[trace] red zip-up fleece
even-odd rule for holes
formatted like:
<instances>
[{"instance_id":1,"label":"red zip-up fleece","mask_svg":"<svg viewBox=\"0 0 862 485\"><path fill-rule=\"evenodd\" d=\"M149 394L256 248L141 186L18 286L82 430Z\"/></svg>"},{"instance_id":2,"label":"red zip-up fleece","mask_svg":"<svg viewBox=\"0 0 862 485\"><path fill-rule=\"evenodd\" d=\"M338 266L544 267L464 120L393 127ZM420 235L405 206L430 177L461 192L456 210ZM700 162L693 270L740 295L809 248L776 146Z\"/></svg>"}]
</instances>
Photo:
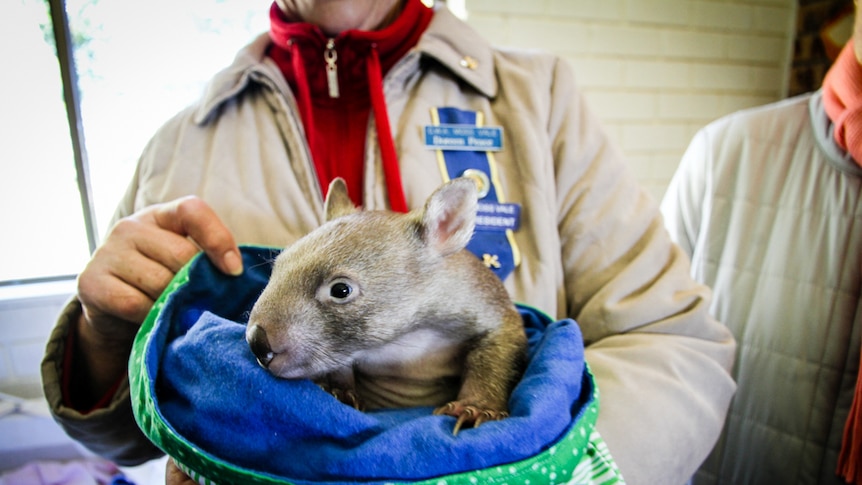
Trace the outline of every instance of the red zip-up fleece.
<instances>
[{"instance_id":1,"label":"red zip-up fleece","mask_svg":"<svg viewBox=\"0 0 862 485\"><path fill-rule=\"evenodd\" d=\"M399 15L393 23L377 31L348 30L329 38L317 26L302 22L291 22L274 2L270 12L272 45L267 53L278 65L296 96L319 182L324 194L332 178L343 177L354 204L361 205L365 147L369 115L373 110L391 209L403 212L407 210L402 190L399 169L384 98L382 79L393 65L415 46L433 16L433 10L418 0L406 0Z\"/></svg>"}]
</instances>

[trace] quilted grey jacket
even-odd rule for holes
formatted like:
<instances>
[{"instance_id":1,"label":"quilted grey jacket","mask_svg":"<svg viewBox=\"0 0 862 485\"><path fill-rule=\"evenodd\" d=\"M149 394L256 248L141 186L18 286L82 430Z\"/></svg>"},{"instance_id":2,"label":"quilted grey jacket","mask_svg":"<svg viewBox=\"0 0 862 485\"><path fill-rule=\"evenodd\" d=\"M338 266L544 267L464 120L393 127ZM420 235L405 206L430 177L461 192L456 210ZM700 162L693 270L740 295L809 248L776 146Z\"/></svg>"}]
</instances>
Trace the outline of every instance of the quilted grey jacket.
<instances>
[{"instance_id":1,"label":"quilted grey jacket","mask_svg":"<svg viewBox=\"0 0 862 485\"><path fill-rule=\"evenodd\" d=\"M862 169L834 143L818 92L731 115L709 125L695 136L661 205L671 234L692 257L692 276L715 289L710 311L733 331L740 345L734 371L739 384L721 440L696 477L695 484L842 484L835 476L837 453L857 376L862 328L860 308L860 265L862 261Z\"/></svg>"}]
</instances>

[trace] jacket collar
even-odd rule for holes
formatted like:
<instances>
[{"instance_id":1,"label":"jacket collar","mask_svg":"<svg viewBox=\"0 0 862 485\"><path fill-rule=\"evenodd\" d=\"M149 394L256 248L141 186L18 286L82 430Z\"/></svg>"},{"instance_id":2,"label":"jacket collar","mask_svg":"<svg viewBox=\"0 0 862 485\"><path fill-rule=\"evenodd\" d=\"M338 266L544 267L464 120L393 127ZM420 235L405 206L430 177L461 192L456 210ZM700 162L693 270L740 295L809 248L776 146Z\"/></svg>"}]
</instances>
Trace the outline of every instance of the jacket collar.
<instances>
[{"instance_id":1,"label":"jacket collar","mask_svg":"<svg viewBox=\"0 0 862 485\"><path fill-rule=\"evenodd\" d=\"M439 6L435 8L435 15L424 35L420 40L417 46L421 54L433 58L448 69L454 74L489 98L495 97L497 93L497 82L494 72L494 60L492 48L488 42L468 25L456 17L447 8Z\"/></svg>"},{"instance_id":2,"label":"jacket collar","mask_svg":"<svg viewBox=\"0 0 862 485\"><path fill-rule=\"evenodd\" d=\"M498 87L494 73L493 54L490 44L469 26L456 17L444 6L437 4L433 19L416 46L421 56L432 58L462 80L489 98L496 96ZM203 124L210 118L221 104L239 94L253 81L271 83L285 93L289 89L277 67L266 55L267 48L272 42L268 33L263 33L239 52L231 65L214 76L208 85L194 116L195 123Z\"/></svg>"},{"instance_id":3,"label":"jacket collar","mask_svg":"<svg viewBox=\"0 0 862 485\"><path fill-rule=\"evenodd\" d=\"M829 162L831 164L840 171L851 174L855 176L862 176L862 167L854 161L850 155L838 145L833 135L834 127L823 106L823 89L817 91L810 96L808 104L812 130L817 144L823 154Z\"/></svg>"},{"instance_id":4,"label":"jacket collar","mask_svg":"<svg viewBox=\"0 0 862 485\"><path fill-rule=\"evenodd\" d=\"M261 76L280 86L284 91L288 88L276 65L266 55L267 48L272 42L268 33L262 33L239 52L230 66L219 72L211 79L206 88L194 116L195 123L204 124L222 103L236 96L248 86L252 78Z\"/></svg>"}]
</instances>

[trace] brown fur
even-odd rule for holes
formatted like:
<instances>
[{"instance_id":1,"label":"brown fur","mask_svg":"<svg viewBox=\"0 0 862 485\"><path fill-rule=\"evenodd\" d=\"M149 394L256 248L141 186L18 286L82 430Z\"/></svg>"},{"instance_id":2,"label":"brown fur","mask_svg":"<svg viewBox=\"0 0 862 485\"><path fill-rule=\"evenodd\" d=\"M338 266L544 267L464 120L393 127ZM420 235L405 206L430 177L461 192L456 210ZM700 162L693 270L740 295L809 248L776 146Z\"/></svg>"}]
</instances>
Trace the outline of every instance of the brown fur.
<instances>
[{"instance_id":1,"label":"brown fur","mask_svg":"<svg viewBox=\"0 0 862 485\"><path fill-rule=\"evenodd\" d=\"M501 281L465 248L473 232L477 201L474 183L461 178L446 184L433 193L423 209L404 214L381 211L358 211L349 200L343 181L337 179L331 184L325 205L327 223L284 250L276 260L271 279L252 311L246 336L259 361L275 375L287 378L311 378L352 406L372 408L438 405L436 413L458 416L457 428L507 416L507 400L523 369L526 341L522 321Z\"/></svg>"}]
</instances>

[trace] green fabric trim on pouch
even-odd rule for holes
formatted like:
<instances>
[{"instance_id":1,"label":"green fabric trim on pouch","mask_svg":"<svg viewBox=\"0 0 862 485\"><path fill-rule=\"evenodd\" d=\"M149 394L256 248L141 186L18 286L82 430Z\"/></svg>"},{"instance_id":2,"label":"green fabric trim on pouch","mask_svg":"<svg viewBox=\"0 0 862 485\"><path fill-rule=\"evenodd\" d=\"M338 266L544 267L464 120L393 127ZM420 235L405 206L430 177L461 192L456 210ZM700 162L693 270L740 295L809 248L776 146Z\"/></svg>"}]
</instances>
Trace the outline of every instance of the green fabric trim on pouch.
<instances>
[{"instance_id":1,"label":"green fabric trim on pouch","mask_svg":"<svg viewBox=\"0 0 862 485\"><path fill-rule=\"evenodd\" d=\"M165 347L170 332L157 332L162 311L173 295L190 283L190 270L206 256L199 254L180 270L156 302L140 329L135 339L129 364L129 373L133 412L140 428L153 443L174 459L178 467L200 484L231 483L271 485L280 484L336 483L329 480L314 482L303 480L294 481L265 472L236 465L197 446L179 433L168 421L159 408L155 394L157 376L151 375L147 359L161 359L151 350ZM609 485L625 483L595 426L599 411L599 393L588 365L584 364L585 379L592 383L592 397L558 440L539 453L516 462L421 480L405 481L370 480L369 483L381 483L427 485L520 484L596 484ZM280 249L255 246L242 249L276 253ZM285 458L291 459L288 451Z\"/></svg>"}]
</instances>

